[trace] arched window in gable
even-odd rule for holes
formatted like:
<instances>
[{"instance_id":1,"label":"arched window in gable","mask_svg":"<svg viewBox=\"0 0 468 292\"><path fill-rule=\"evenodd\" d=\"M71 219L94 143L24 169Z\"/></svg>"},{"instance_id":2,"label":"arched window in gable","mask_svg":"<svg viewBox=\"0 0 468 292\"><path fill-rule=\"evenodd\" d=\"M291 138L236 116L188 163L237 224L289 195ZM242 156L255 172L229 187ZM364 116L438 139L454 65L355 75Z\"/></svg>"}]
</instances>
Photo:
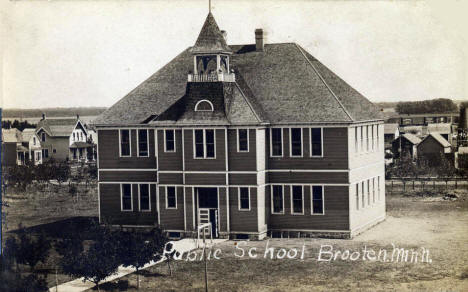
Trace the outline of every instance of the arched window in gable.
<instances>
[{"instance_id":1,"label":"arched window in gable","mask_svg":"<svg viewBox=\"0 0 468 292\"><path fill-rule=\"evenodd\" d=\"M214 109L213 105L210 101L206 100L199 100L195 106L195 111L214 111Z\"/></svg>"}]
</instances>

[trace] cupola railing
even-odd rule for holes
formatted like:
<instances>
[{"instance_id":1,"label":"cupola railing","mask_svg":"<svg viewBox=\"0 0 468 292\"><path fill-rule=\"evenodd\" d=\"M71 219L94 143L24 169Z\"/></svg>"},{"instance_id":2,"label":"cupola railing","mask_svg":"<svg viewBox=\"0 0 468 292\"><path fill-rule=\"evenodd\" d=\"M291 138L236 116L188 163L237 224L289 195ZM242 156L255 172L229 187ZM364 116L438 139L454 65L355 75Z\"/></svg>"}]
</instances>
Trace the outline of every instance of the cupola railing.
<instances>
[{"instance_id":1,"label":"cupola railing","mask_svg":"<svg viewBox=\"0 0 468 292\"><path fill-rule=\"evenodd\" d=\"M214 72L216 73L200 74L193 74L189 73L188 76L188 82L235 82L235 74L233 73L219 72L218 73Z\"/></svg>"}]
</instances>

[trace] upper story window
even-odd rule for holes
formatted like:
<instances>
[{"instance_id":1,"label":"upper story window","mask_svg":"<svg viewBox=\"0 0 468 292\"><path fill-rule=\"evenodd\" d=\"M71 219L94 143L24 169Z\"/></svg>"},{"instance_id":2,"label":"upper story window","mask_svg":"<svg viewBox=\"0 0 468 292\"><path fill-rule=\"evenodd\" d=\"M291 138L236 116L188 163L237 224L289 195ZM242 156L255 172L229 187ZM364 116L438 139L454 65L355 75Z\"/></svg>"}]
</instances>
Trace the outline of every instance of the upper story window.
<instances>
[{"instance_id":1,"label":"upper story window","mask_svg":"<svg viewBox=\"0 0 468 292\"><path fill-rule=\"evenodd\" d=\"M73 131L73 141L77 140L76 139L76 135Z\"/></svg>"},{"instance_id":2,"label":"upper story window","mask_svg":"<svg viewBox=\"0 0 468 292\"><path fill-rule=\"evenodd\" d=\"M302 155L302 128L290 128L290 156L293 157L301 157Z\"/></svg>"},{"instance_id":3,"label":"upper story window","mask_svg":"<svg viewBox=\"0 0 468 292\"><path fill-rule=\"evenodd\" d=\"M120 136L120 156L123 157L127 156L131 156L131 152L130 137L131 137L130 130L126 129L122 129L119 133L120 133L119 138Z\"/></svg>"},{"instance_id":4,"label":"upper story window","mask_svg":"<svg viewBox=\"0 0 468 292\"><path fill-rule=\"evenodd\" d=\"M273 185L271 186L272 190L272 197L271 195L272 203L272 213L275 214L284 214L284 197L283 186L281 185Z\"/></svg>"},{"instance_id":5,"label":"upper story window","mask_svg":"<svg viewBox=\"0 0 468 292\"><path fill-rule=\"evenodd\" d=\"M146 129L139 129L138 132L138 156L142 156L145 157L149 156L148 149L148 130Z\"/></svg>"},{"instance_id":6,"label":"upper story window","mask_svg":"<svg viewBox=\"0 0 468 292\"><path fill-rule=\"evenodd\" d=\"M238 129L237 132L238 150L238 152L248 152L249 150L249 134L248 129Z\"/></svg>"},{"instance_id":7,"label":"upper story window","mask_svg":"<svg viewBox=\"0 0 468 292\"><path fill-rule=\"evenodd\" d=\"M46 136L45 132L42 132L41 136L42 142L45 142L46 140Z\"/></svg>"},{"instance_id":8,"label":"upper story window","mask_svg":"<svg viewBox=\"0 0 468 292\"><path fill-rule=\"evenodd\" d=\"M195 111L214 111L214 109L213 105L210 101L206 100L199 100L195 106Z\"/></svg>"},{"instance_id":9,"label":"upper story window","mask_svg":"<svg viewBox=\"0 0 468 292\"><path fill-rule=\"evenodd\" d=\"M238 192L238 196L239 210L250 210L250 189L247 187L239 187Z\"/></svg>"},{"instance_id":10,"label":"upper story window","mask_svg":"<svg viewBox=\"0 0 468 292\"><path fill-rule=\"evenodd\" d=\"M169 209L176 209L177 207L177 202L176 187L174 186L167 186L166 189L166 208Z\"/></svg>"},{"instance_id":11,"label":"upper story window","mask_svg":"<svg viewBox=\"0 0 468 292\"><path fill-rule=\"evenodd\" d=\"M198 130L194 130L194 158L215 158L215 134L214 130L206 129L200 129Z\"/></svg>"},{"instance_id":12,"label":"upper story window","mask_svg":"<svg viewBox=\"0 0 468 292\"><path fill-rule=\"evenodd\" d=\"M171 129L173 130L165 130L164 133L165 151L166 152L174 152L176 151L175 144L175 130Z\"/></svg>"},{"instance_id":13,"label":"upper story window","mask_svg":"<svg viewBox=\"0 0 468 292\"><path fill-rule=\"evenodd\" d=\"M37 138L33 137L33 145L36 145L36 139Z\"/></svg>"},{"instance_id":14,"label":"upper story window","mask_svg":"<svg viewBox=\"0 0 468 292\"><path fill-rule=\"evenodd\" d=\"M291 186L291 202L292 206L291 210L292 214L303 214L304 212L304 203L303 190L303 186L298 185L295 185Z\"/></svg>"},{"instance_id":15,"label":"upper story window","mask_svg":"<svg viewBox=\"0 0 468 292\"><path fill-rule=\"evenodd\" d=\"M322 128L311 128L311 156L316 157L322 157L323 155L323 132Z\"/></svg>"},{"instance_id":16,"label":"upper story window","mask_svg":"<svg viewBox=\"0 0 468 292\"><path fill-rule=\"evenodd\" d=\"M283 156L282 137L282 128L271 128L271 133L270 137L271 141L271 156L276 156L278 157Z\"/></svg>"},{"instance_id":17,"label":"upper story window","mask_svg":"<svg viewBox=\"0 0 468 292\"><path fill-rule=\"evenodd\" d=\"M354 134L355 138L354 136L355 140L355 152L358 152L358 127L353 128L355 129L355 136Z\"/></svg>"},{"instance_id":18,"label":"upper story window","mask_svg":"<svg viewBox=\"0 0 468 292\"><path fill-rule=\"evenodd\" d=\"M133 202L132 189L132 185L130 184L122 184L121 187L121 211L132 211L133 209Z\"/></svg>"}]
</instances>

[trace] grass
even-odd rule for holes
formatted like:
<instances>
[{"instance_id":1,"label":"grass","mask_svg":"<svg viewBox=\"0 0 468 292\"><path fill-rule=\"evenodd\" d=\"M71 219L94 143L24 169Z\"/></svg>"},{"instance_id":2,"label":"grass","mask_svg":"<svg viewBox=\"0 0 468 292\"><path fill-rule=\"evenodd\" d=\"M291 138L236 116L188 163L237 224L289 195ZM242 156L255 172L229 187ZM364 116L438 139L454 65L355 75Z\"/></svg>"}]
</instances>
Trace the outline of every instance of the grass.
<instances>
[{"instance_id":1,"label":"grass","mask_svg":"<svg viewBox=\"0 0 468 292\"><path fill-rule=\"evenodd\" d=\"M300 248L305 241L307 254L304 259L252 259L246 256L242 258L234 256L236 242L230 241L220 244L216 247L221 249L221 259L208 261L209 291L395 291L468 291L468 266L465 261L468 257L468 235L466 227L468 223L468 192L464 190L450 190L458 196L458 200L429 200L424 196L393 195L387 197L387 220L351 240L313 239L271 239L268 244L277 248ZM204 291L204 262L182 260L174 263L174 274L169 277L167 265L163 264L155 266L141 272L140 283L140 291ZM321 245L330 244L334 249L355 251L363 249L364 245L375 250L386 249L392 251L392 243L399 247L418 249L424 247L430 250L431 263L417 263L337 260L330 262L318 262L317 257ZM136 275L130 274L118 280L101 286L101 291L136 291ZM264 252L266 241L247 242L247 247L256 247L259 254Z\"/></svg>"}]
</instances>

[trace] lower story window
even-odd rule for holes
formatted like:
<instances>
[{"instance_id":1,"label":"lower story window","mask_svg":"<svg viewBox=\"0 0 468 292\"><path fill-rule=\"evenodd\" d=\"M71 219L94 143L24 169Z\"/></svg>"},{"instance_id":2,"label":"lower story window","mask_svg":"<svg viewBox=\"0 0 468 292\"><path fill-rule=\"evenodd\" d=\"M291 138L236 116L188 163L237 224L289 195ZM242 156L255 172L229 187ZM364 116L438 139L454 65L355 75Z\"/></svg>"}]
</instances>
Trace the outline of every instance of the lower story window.
<instances>
[{"instance_id":1,"label":"lower story window","mask_svg":"<svg viewBox=\"0 0 468 292\"><path fill-rule=\"evenodd\" d=\"M132 185L130 184L122 184L121 187L121 210L124 211L132 211L133 209L132 189Z\"/></svg>"},{"instance_id":2,"label":"lower story window","mask_svg":"<svg viewBox=\"0 0 468 292\"><path fill-rule=\"evenodd\" d=\"M283 186L279 185L273 185L272 188L272 204L273 206L272 213L277 214L283 214L284 212L284 203L283 190Z\"/></svg>"},{"instance_id":3,"label":"lower story window","mask_svg":"<svg viewBox=\"0 0 468 292\"><path fill-rule=\"evenodd\" d=\"M239 190L239 210L250 210L250 195L249 188L247 187L240 187Z\"/></svg>"},{"instance_id":4,"label":"lower story window","mask_svg":"<svg viewBox=\"0 0 468 292\"><path fill-rule=\"evenodd\" d=\"M166 208L169 209L176 209L177 207L176 191L176 187L172 186L168 186L167 188L166 186Z\"/></svg>"},{"instance_id":5,"label":"lower story window","mask_svg":"<svg viewBox=\"0 0 468 292\"><path fill-rule=\"evenodd\" d=\"M312 186L312 214L324 214L324 195L323 186Z\"/></svg>"},{"instance_id":6,"label":"lower story window","mask_svg":"<svg viewBox=\"0 0 468 292\"><path fill-rule=\"evenodd\" d=\"M303 214L303 187L301 186L293 186L291 187L292 193L292 213L295 214Z\"/></svg>"},{"instance_id":7,"label":"lower story window","mask_svg":"<svg viewBox=\"0 0 468 292\"><path fill-rule=\"evenodd\" d=\"M150 203L150 193L149 184L140 184L139 187L139 205L140 211L149 211L151 210Z\"/></svg>"}]
</instances>

